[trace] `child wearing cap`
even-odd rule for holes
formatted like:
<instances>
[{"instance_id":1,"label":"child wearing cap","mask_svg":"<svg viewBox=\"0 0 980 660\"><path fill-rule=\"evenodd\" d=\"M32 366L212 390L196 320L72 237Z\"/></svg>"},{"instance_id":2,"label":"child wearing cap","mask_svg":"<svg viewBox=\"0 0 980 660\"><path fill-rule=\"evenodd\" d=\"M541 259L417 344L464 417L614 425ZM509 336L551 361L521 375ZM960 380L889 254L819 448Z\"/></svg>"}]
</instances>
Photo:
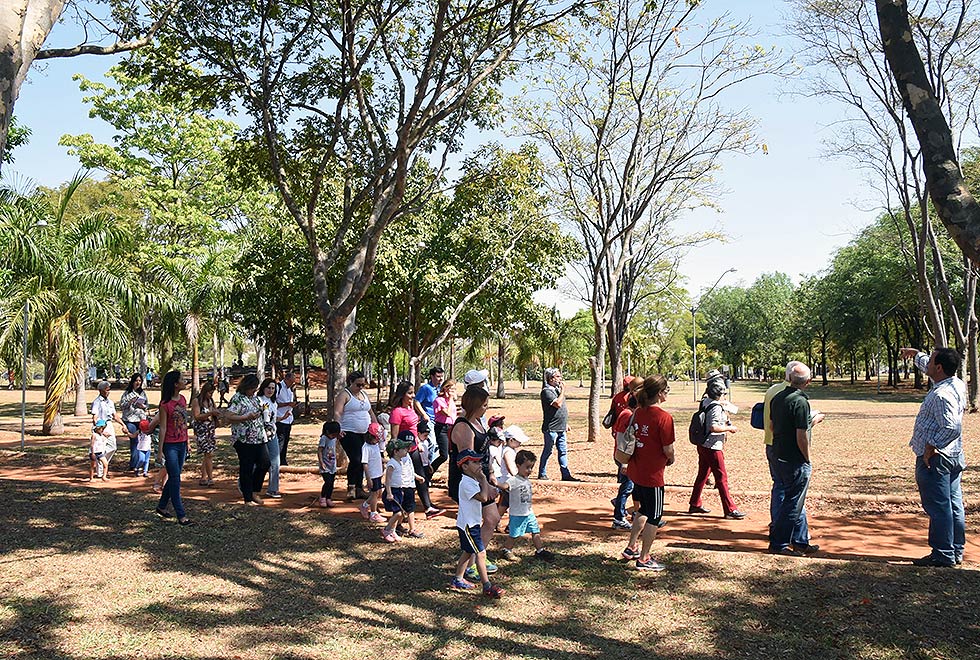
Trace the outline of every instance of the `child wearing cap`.
<instances>
[{"instance_id":1,"label":"child wearing cap","mask_svg":"<svg viewBox=\"0 0 980 660\"><path fill-rule=\"evenodd\" d=\"M136 433L127 432L130 438L135 438L137 443L135 448L136 454L136 459L135 474L147 477L149 473L149 466L152 447L152 435L150 431L150 421L145 419L139 422L138 429Z\"/></svg>"},{"instance_id":2,"label":"child wearing cap","mask_svg":"<svg viewBox=\"0 0 980 660\"><path fill-rule=\"evenodd\" d=\"M398 524L407 517L408 531L405 535L412 538L423 538L423 534L415 529L415 485L417 481L422 481L422 477L415 473L409 450L415 443L415 437L410 429L400 432L397 438L388 443L388 452L391 457L386 465L385 476L385 508L393 514L382 532L382 536L385 541L391 543L402 540L395 530Z\"/></svg>"},{"instance_id":3,"label":"child wearing cap","mask_svg":"<svg viewBox=\"0 0 980 660\"><path fill-rule=\"evenodd\" d=\"M504 429L504 443L501 454L499 484L506 484L509 478L518 473L516 461L516 456L523 443L529 439L526 434L518 425L512 425ZM508 509L510 493L503 488L498 505L498 510L501 520Z\"/></svg>"},{"instance_id":4,"label":"child wearing cap","mask_svg":"<svg viewBox=\"0 0 980 660\"><path fill-rule=\"evenodd\" d=\"M439 508L433 503L428 495L428 488L431 484L431 479L433 472L430 459L431 455L433 442L431 436L429 422L422 418L418 423L417 430L418 457L422 467L423 475L421 475L426 486L425 493L426 497L421 497L423 491L419 490L420 498L424 504L427 499L430 506L426 508L425 513L426 519L434 518L445 513L445 509Z\"/></svg>"},{"instance_id":5,"label":"child wearing cap","mask_svg":"<svg viewBox=\"0 0 980 660\"><path fill-rule=\"evenodd\" d=\"M471 560L475 559L478 576L482 584L484 595L491 598L499 598L505 593L503 589L491 583L488 577L486 551L481 535L481 526L483 521L482 508L483 503L492 500L493 490L483 472L481 463L482 455L467 448L457 454L457 465L463 473L458 488L459 511L457 516L456 525L459 536L461 552L451 586L455 589L472 589L477 587L464 577Z\"/></svg>"},{"instance_id":6,"label":"child wearing cap","mask_svg":"<svg viewBox=\"0 0 980 660\"><path fill-rule=\"evenodd\" d=\"M109 479L108 468L108 462L106 458L106 440L109 435L106 420L100 419L95 422L91 434L89 450L91 459L90 464L90 474L89 481L94 481L96 477L96 469L97 465L101 465L101 475L100 479L104 481Z\"/></svg>"},{"instance_id":7,"label":"child wearing cap","mask_svg":"<svg viewBox=\"0 0 980 660\"><path fill-rule=\"evenodd\" d=\"M534 558L550 562L554 557L553 553L543 548L539 525L532 509L532 486L529 478L537 457L529 450L520 450L516 455L517 473L508 479L506 487L510 495L509 535L504 544L503 557L507 559L515 559L512 550L516 540L529 532L532 536L532 542L535 548Z\"/></svg>"},{"instance_id":8,"label":"child wearing cap","mask_svg":"<svg viewBox=\"0 0 980 660\"><path fill-rule=\"evenodd\" d=\"M317 449L318 469L323 482L318 505L323 508L335 506L332 497L337 469L337 452L336 448L338 439L342 437L342 433L340 423L336 421L326 421L322 427L322 434L319 440Z\"/></svg>"},{"instance_id":9,"label":"child wearing cap","mask_svg":"<svg viewBox=\"0 0 980 660\"><path fill-rule=\"evenodd\" d=\"M362 448L361 459L364 474L370 484L368 497L359 507L362 517L376 523L380 523L385 521L378 510L382 489L382 477L384 470L381 452L381 438L385 429L378 423L371 423L368 427L365 443Z\"/></svg>"}]
</instances>

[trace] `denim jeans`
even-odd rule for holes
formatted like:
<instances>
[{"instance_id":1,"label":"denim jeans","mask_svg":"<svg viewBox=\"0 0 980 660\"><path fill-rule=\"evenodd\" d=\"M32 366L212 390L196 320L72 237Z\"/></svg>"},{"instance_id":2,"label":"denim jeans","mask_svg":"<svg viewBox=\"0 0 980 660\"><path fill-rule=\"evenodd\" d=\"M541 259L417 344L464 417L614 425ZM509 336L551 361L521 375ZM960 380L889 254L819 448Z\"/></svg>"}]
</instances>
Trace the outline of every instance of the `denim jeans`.
<instances>
[{"instance_id":1,"label":"denim jeans","mask_svg":"<svg viewBox=\"0 0 980 660\"><path fill-rule=\"evenodd\" d=\"M770 525L775 522L780 507L784 499L784 487L777 475L774 464L777 460L772 445L766 445L766 456L773 485L772 485L770 509ZM798 524L793 529L791 540L794 545L809 545L810 540L806 510L804 505Z\"/></svg>"},{"instance_id":2,"label":"denim jeans","mask_svg":"<svg viewBox=\"0 0 980 660\"><path fill-rule=\"evenodd\" d=\"M938 453L931 458L928 468L921 457L917 457L915 469L916 480L923 508L930 518L928 540L933 557L945 563L952 563L958 558L962 558L965 544L965 514L961 486L961 477L965 464L962 452L951 457Z\"/></svg>"},{"instance_id":3,"label":"denim jeans","mask_svg":"<svg viewBox=\"0 0 980 660\"><path fill-rule=\"evenodd\" d=\"M135 469L137 473L141 473L145 475L149 472L150 466L150 458L151 452L148 450L144 451L136 450L137 457L137 461Z\"/></svg>"},{"instance_id":4,"label":"denim jeans","mask_svg":"<svg viewBox=\"0 0 980 660\"><path fill-rule=\"evenodd\" d=\"M634 484L624 472L620 472L619 469L623 464L616 462L617 470L617 481L619 484L619 489L616 496L613 501L614 515L614 520L624 521L626 518L626 505L627 499L632 493L634 489Z\"/></svg>"},{"instance_id":5,"label":"denim jeans","mask_svg":"<svg viewBox=\"0 0 980 660\"><path fill-rule=\"evenodd\" d=\"M784 498L778 510L770 531L769 547L770 551L779 551L788 547L792 540L793 531L801 522L807 491L809 486L812 469L810 463L791 463L778 459L774 461L775 472L784 489Z\"/></svg>"},{"instance_id":6,"label":"denim jeans","mask_svg":"<svg viewBox=\"0 0 980 660\"><path fill-rule=\"evenodd\" d=\"M558 432L550 431L544 431L544 448L541 455L539 468L538 472L539 478L546 475L547 462L551 455L554 448L557 447L558 459L562 478L571 477L568 466L567 453L567 443L565 431Z\"/></svg>"},{"instance_id":7,"label":"denim jeans","mask_svg":"<svg viewBox=\"0 0 980 660\"><path fill-rule=\"evenodd\" d=\"M130 439L130 460L128 468L132 470L136 469L138 460L138 452L136 448L138 444L138 439L134 437ZM124 422L124 425L129 433L138 433L139 428L136 423L128 422Z\"/></svg>"},{"instance_id":8,"label":"denim jeans","mask_svg":"<svg viewBox=\"0 0 980 660\"><path fill-rule=\"evenodd\" d=\"M163 488L157 508L164 511L171 502L178 520L185 518L185 511L181 500L180 491L181 472L187 451L187 442L182 442L164 443L163 448L164 461L167 471L167 481Z\"/></svg>"},{"instance_id":9,"label":"denim jeans","mask_svg":"<svg viewBox=\"0 0 980 660\"><path fill-rule=\"evenodd\" d=\"M269 456L269 468L268 475L269 479L267 492L272 493L279 493L280 467L280 449L279 440L276 434L270 434L270 438L266 444Z\"/></svg>"}]
</instances>

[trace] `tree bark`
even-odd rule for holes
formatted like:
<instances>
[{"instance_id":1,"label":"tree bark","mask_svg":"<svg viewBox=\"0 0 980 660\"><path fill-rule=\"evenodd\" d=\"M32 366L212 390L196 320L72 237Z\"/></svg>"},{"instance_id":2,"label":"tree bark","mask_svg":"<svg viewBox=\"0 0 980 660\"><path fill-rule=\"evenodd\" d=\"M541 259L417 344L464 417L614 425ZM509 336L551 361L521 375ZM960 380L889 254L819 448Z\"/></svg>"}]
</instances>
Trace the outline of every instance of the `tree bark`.
<instances>
[{"instance_id":1,"label":"tree bark","mask_svg":"<svg viewBox=\"0 0 980 660\"><path fill-rule=\"evenodd\" d=\"M978 320L974 312L969 319L969 329L967 347L967 370L969 378L968 383L968 396L970 412L977 412L978 378L980 378L980 355L978 355Z\"/></svg>"},{"instance_id":2,"label":"tree bark","mask_svg":"<svg viewBox=\"0 0 980 660\"><path fill-rule=\"evenodd\" d=\"M929 195L943 223L963 252L974 263L980 263L980 206L965 185L957 159L951 130L926 73L922 59L914 42L906 0L876 0L876 8L885 56L901 93L903 104L915 131L921 150Z\"/></svg>"},{"instance_id":3,"label":"tree bark","mask_svg":"<svg viewBox=\"0 0 980 660\"><path fill-rule=\"evenodd\" d=\"M259 340L255 342L257 358L256 363L256 374L260 381L265 378L266 366L266 346L264 340Z\"/></svg>"},{"instance_id":4,"label":"tree bark","mask_svg":"<svg viewBox=\"0 0 980 660\"><path fill-rule=\"evenodd\" d=\"M86 355L84 337L80 336L78 338L81 348L77 370L74 416L84 417L88 411L86 397L86 386L87 376Z\"/></svg>"},{"instance_id":5,"label":"tree bark","mask_svg":"<svg viewBox=\"0 0 980 660\"><path fill-rule=\"evenodd\" d=\"M606 327L598 326L594 332L595 348L594 355L589 359L590 371L590 385L588 407L588 429L587 442L593 442L597 440L600 426L602 385L601 380L601 371L605 361L606 353Z\"/></svg>"},{"instance_id":6,"label":"tree bark","mask_svg":"<svg viewBox=\"0 0 980 660\"><path fill-rule=\"evenodd\" d=\"M623 372L622 355L622 333L618 325L617 314L613 314L607 327L607 348L609 357L610 371L610 396L614 396L619 390L624 376Z\"/></svg>"},{"instance_id":7,"label":"tree bark","mask_svg":"<svg viewBox=\"0 0 980 660\"><path fill-rule=\"evenodd\" d=\"M498 338L497 351L497 372L496 376L497 380L496 389L496 398L502 399L505 398L504 369L504 365L506 354L505 349L506 347L503 336Z\"/></svg>"}]
</instances>

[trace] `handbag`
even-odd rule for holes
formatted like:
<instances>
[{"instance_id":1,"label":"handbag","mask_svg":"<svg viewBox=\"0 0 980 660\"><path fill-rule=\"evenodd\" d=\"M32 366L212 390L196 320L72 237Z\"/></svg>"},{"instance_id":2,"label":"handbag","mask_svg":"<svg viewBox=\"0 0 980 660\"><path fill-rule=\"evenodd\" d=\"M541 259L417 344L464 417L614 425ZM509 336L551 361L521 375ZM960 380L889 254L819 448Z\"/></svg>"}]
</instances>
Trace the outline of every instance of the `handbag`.
<instances>
[{"instance_id":1,"label":"handbag","mask_svg":"<svg viewBox=\"0 0 980 660\"><path fill-rule=\"evenodd\" d=\"M614 452L614 460L622 464L628 463L635 451L636 445L636 436L634 420L635 420L635 411L631 416L629 423L623 433L617 434Z\"/></svg>"}]
</instances>

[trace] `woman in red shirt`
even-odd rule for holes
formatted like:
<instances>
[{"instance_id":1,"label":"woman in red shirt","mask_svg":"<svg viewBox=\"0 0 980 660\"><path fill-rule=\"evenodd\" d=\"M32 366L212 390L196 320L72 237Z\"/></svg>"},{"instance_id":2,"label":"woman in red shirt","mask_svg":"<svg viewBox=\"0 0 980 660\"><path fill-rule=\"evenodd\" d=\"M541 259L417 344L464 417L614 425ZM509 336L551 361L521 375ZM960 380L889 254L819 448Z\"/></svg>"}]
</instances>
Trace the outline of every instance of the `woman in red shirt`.
<instances>
[{"instance_id":1,"label":"woman in red shirt","mask_svg":"<svg viewBox=\"0 0 980 660\"><path fill-rule=\"evenodd\" d=\"M416 491L425 509L426 518L432 518L445 512L433 505L428 491L431 474L423 464L417 442L418 434L418 424L420 419L418 405L415 399L415 387L410 381L402 381L398 386L390 402L391 408L390 416L391 438L397 438L401 432L410 431L415 440L409 450L409 454L416 474L425 480L419 483Z\"/></svg>"},{"instance_id":2,"label":"woman in red shirt","mask_svg":"<svg viewBox=\"0 0 980 660\"><path fill-rule=\"evenodd\" d=\"M623 552L624 558L636 560L636 569L660 571L665 567L651 558L650 552L663 512L665 484L664 477L665 467L674 463L674 427L673 418L662 406L670 389L663 375L655 375L646 378L634 391L638 406L633 421L636 439L636 447L627 465L627 475L634 484L633 499L639 505L633 524L629 544ZM642 531L642 549L638 551L637 544Z\"/></svg>"},{"instance_id":3,"label":"woman in red shirt","mask_svg":"<svg viewBox=\"0 0 980 660\"><path fill-rule=\"evenodd\" d=\"M187 401L180 391L186 384L179 370L169 372L164 376L161 386L161 402L159 410L159 431L164 459L168 477L155 512L162 518L173 517L166 509L172 502L179 524L184 525L193 524L186 515L180 495L181 470L188 451L188 418Z\"/></svg>"}]
</instances>

